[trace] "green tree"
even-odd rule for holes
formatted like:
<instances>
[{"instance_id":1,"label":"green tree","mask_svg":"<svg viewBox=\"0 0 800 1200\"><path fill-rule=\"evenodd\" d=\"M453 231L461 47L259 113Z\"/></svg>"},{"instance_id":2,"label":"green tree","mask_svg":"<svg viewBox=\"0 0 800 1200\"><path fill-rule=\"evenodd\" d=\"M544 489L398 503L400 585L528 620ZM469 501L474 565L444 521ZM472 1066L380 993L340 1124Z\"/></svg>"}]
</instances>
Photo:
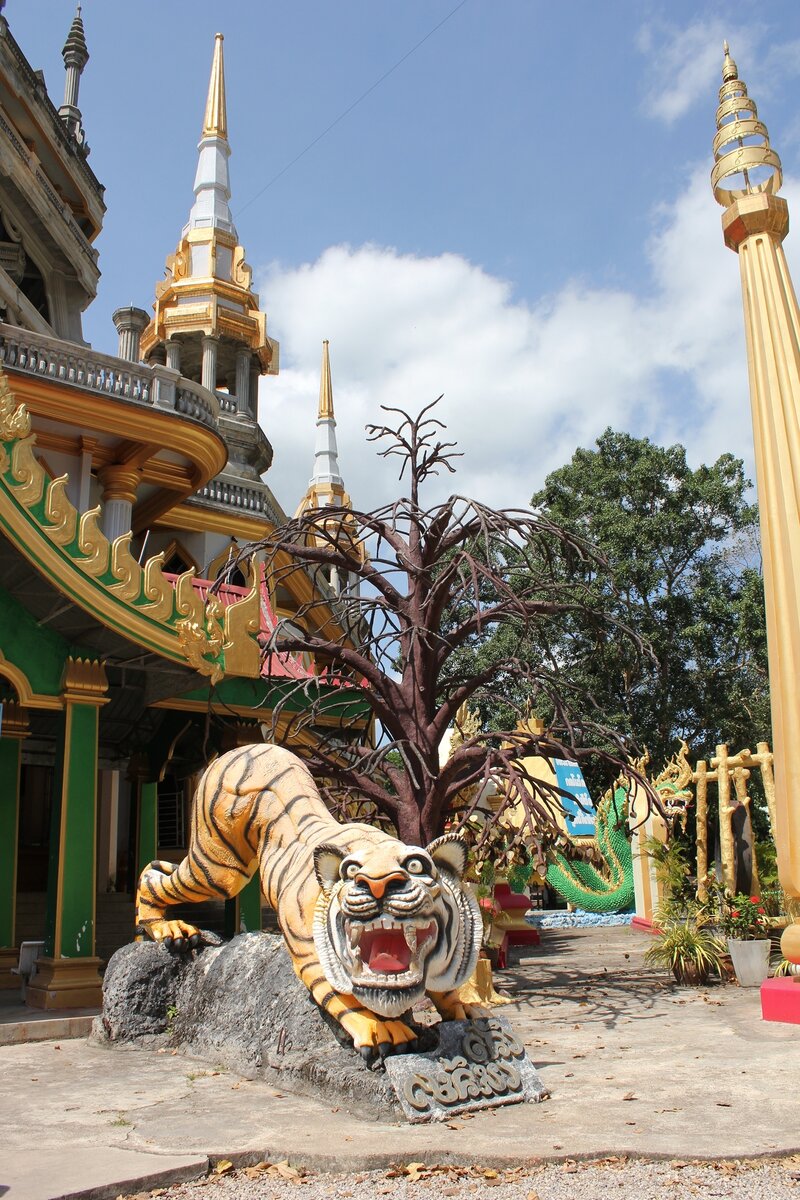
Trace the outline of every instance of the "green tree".
<instances>
[{"instance_id":1,"label":"green tree","mask_svg":"<svg viewBox=\"0 0 800 1200\"><path fill-rule=\"evenodd\" d=\"M660 765L675 750L676 738L685 738L695 755L709 754L722 739L738 747L770 735L763 586L758 555L757 508L747 500L749 485L741 461L726 453L712 465L690 469L683 446L662 447L607 428L592 450L578 449L569 463L549 475L531 503L542 515L597 547L607 560L617 596L608 597L606 576L596 579L606 605L652 649L652 657L637 652L635 641L621 640L575 613L561 623L556 636L570 649L571 680L595 700L607 723L650 749L652 763Z\"/></svg>"}]
</instances>

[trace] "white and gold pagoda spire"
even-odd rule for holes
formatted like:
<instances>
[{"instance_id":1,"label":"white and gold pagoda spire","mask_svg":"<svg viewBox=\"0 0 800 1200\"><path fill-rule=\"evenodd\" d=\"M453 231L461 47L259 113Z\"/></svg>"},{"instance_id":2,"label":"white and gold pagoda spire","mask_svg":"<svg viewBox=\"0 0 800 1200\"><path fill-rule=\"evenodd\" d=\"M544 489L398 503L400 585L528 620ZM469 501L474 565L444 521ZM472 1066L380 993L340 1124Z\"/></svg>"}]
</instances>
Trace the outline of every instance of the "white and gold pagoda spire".
<instances>
[{"instance_id":1,"label":"white and gold pagoda spire","mask_svg":"<svg viewBox=\"0 0 800 1200\"><path fill-rule=\"evenodd\" d=\"M782 244L790 226L787 202L778 194L782 181L781 163L725 42L711 181L715 198L724 208L722 223L725 244L738 254L742 287L761 529L775 769L776 837L780 881L789 896L800 897L800 605L800 314ZM794 925L784 935L783 955L800 963L800 925Z\"/></svg>"},{"instance_id":2,"label":"white and gold pagoda spire","mask_svg":"<svg viewBox=\"0 0 800 1200\"><path fill-rule=\"evenodd\" d=\"M355 542L356 533L354 521L349 514L352 507L351 500L345 488L339 465L335 415L328 339L323 344L313 472L306 492L297 510L297 518L310 511L329 508L339 510L324 521L325 535L320 541L330 541L334 533ZM353 582L342 580L335 571L328 580L335 591L340 592Z\"/></svg>"},{"instance_id":3,"label":"white and gold pagoda spire","mask_svg":"<svg viewBox=\"0 0 800 1200\"><path fill-rule=\"evenodd\" d=\"M278 345L267 336L265 314L260 311L258 297L252 290L252 273L239 242L230 207L231 198L223 42L223 34L216 34L194 186L194 201L175 254L167 258L167 278L156 286L155 315L141 337L141 353L146 360L160 360L211 390L223 387L234 398L238 416L256 420L257 375L278 372Z\"/></svg>"}]
</instances>

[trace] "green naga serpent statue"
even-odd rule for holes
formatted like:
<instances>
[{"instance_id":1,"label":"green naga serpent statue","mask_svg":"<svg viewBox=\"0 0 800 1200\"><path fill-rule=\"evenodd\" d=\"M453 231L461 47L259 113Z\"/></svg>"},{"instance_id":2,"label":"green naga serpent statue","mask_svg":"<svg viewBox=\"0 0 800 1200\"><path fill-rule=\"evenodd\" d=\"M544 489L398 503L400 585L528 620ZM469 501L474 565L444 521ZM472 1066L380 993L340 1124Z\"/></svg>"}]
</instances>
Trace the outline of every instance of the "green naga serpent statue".
<instances>
[{"instance_id":1,"label":"green naga serpent statue","mask_svg":"<svg viewBox=\"0 0 800 1200\"><path fill-rule=\"evenodd\" d=\"M606 914L631 911L635 905L632 853L628 821L629 811L629 791L620 780L614 787L606 792L597 808L595 841L604 861L604 872L586 862L570 859L557 848L546 874L547 883L569 903L585 912ZM681 740L681 747L653 782L653 786L660 795L667 817L686 821L686 809L691 800L692 769L688 761L688 745ZM640 771L645 772L649 758L647 752L635 765Z\"/></svg>"},{"instance_id":2,"label":"green naga serpent statue","mask_svg":"<svg viewBox=\"0 0 800 1200\"><path fill-rule=\"evenodd\" d=\"M586 912L607 914L628 911L634 907L634 888L632 854L628 831L628 793L621 784L606 792L597 808L595 842L604 860L605 872L580 859L570 860L559 850L554 850L554 861L549 864L546 875L547 884L556 891L569 903Z\"/></svg>"}]
</instances>

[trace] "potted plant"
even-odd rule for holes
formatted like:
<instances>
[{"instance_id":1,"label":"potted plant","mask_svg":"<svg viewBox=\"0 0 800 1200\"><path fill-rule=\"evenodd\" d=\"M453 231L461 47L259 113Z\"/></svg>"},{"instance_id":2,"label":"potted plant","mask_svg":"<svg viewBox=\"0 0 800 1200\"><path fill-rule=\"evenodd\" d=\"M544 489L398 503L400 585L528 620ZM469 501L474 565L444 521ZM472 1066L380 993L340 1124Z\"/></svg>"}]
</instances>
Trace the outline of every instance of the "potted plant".
<instances>
[{"instance_id":1,"label":"potted plant","mask_svg":"<svg viewBox=\"0 0 800 1200\"><path fill-rule=\"evenodd\" d=\"M723 929L727 937L727 942L739 986L752 987L759 986L768 977L770 950L768 919L759 897L739 894L730 901L722 920Z\"/></svg>"},{"instance_id":2,"label":"potted plant","mask_svg":"<svg viewBox=\"0 0 800 1200\"><path fill-rule=\"evenodd\" d=\"M724 945L710 930L699 923L695 912L688 912L680 916L658 915L658 926L654 942L645 954L645 960L648 964L671 969L678 984L690 986L700 986L706 983L712 973L720 974Z\"/></svg>"}]
</instances>

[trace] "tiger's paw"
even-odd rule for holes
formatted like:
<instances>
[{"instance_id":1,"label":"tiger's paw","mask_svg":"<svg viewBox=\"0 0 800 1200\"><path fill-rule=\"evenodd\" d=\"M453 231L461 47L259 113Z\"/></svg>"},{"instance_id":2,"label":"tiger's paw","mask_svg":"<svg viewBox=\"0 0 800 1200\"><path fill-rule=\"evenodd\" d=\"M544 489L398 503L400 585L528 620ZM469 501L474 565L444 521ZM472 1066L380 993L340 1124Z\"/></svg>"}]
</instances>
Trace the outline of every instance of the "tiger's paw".
<instances>
[{"instance_id":1,"label":"tiger's paw","mask_svg":"<svg viewBox=\"0 0 800 1200\"><path fill-rule=\"evenodd\" d=\"M340 1018L341 1023L353 1040L353 1044L367 1065L383 1061L388 1056L410 1052L416 1047L417 1034L401 1020L385 1020L370 1013L360 1013L348 1012Z\"/></svg>"},{"instance_id":2,"label":"tiger's paw","mask_svg":"<svg viewBox=\"0 0 800 1200\"><path fill-rule=\"evenodd\" d=\"M465 1004L463 1007L466 1018L473 1019L489 1018L493 1015L490 1007L479 1004Z\"/></svg>"},{"instance_id":3,"label":"tiger's paw","mask_svg":"<svg viewBox=\"0 0 800 1200\"><path fill-rule=\"evenodd\" d=\"M198 946L203 938L199 929L189 923L179 920L168 920L164 919L139 922L141 930L149 939L162 944L169 950L180 951L186 948L192 949Z\"/></svg>"}]
</instances>

